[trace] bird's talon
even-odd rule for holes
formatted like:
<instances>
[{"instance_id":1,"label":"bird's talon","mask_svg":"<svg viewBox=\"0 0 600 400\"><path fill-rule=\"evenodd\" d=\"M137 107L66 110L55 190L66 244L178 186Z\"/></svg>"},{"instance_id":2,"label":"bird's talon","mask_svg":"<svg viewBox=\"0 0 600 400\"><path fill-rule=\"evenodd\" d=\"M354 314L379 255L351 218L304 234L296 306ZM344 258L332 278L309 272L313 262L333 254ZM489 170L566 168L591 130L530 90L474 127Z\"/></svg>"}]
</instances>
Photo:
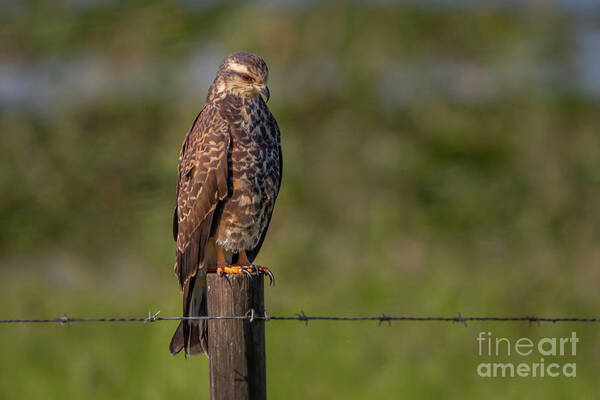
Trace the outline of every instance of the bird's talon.
<instances>
[{"instance_id":1,"label":"bird's talon","mask_svg":"<svg viewBox=\"0 0 600 400\"><path fill-rule=\"evenodd\" d=\"M274 284L274 276L270 270L267 270L267 275L269 276L270 282L270 286L273 286Z\"/></svg>"},{"instance_id":2,"label":"bird's talon","mask_svg":"<svg viewBox=\"0 0 600 400\"><path fill-rule=\"evenodd\" d=\"M256 272L257 270L256 274L262 274L268 276L270 280L270 283L271 287L274 283L274 276L270 270L269 268L259 266L255 266Z\"/></svg>"}]
</instances>

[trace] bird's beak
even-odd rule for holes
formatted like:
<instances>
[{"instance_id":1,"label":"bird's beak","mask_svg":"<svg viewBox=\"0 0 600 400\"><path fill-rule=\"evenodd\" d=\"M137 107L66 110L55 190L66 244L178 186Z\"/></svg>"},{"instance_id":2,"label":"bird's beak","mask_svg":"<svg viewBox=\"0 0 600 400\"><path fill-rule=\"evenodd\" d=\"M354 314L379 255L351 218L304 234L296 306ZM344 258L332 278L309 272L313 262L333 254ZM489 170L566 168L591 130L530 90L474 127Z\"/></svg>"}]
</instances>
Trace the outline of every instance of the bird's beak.
<instances>
[{"instance_id":1,"label":"bird's beak","mask_svg":"<svg viewBox=\"0 0 600 400\"><path fill-rule=\"evenodd\" d=\"M266 86L264 86L259 89L260 94L264 97L265 102L268 102L270 97L270 92L268 87Z\"/></svg>"}]
</instances>

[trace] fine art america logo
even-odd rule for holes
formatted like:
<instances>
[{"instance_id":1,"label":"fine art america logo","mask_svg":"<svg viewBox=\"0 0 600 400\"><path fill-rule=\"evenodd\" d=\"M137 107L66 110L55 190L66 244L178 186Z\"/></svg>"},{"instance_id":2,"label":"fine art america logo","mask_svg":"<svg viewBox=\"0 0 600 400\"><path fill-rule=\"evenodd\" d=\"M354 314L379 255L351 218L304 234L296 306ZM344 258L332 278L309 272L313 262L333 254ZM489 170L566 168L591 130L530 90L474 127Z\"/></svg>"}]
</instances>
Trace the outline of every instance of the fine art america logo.
<instances>
[{"instance_id":1,"label":"fine art america logo","mask_svg":"<svg viewBox=\"0 0 600 400\"><path fill-rule=\"evenodd\" d=\"M477 372L480 377L531 377L535 378L552 377L576 377L576 362L560 362L566 360L559 357L572 358L576 357L578 339L575 331L571 333L570 337L545 337L535 340L525 337L511 340L505 337L494 337L491 332L480 332L477 337L479 357L507 359L513 361L512 357L531 357L533 362L480 362L477 367Z\"/></svg>"}]
</instances>

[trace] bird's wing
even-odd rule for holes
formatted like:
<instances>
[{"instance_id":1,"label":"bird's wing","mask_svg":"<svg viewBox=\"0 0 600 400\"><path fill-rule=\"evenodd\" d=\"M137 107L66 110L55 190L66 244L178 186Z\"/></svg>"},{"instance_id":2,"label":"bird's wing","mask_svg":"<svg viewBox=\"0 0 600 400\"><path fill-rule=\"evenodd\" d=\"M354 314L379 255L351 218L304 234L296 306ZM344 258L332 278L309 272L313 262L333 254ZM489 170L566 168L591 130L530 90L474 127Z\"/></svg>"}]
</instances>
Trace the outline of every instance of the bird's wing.
<instances>
[{"instance_id":1,"label":"bird's wing","mask_svg":"<svg viewBox=\"0 0 600 400\"><path fill-rule=\"evenodd\" d=\"M179 158L178 171L177 196L173 225L174 237L177 243L177 257L175 267L175 271L182 286L197 272L198 264L203 258L205 246L210 234L213 213L219 201L228 196L228 153L230 142L230 137L227 123L213 106L206 105L197 117L184 140Z\"/></svg>"},{"instance_id":2,"label":"bird's wing","mask_svg":"<svg viewBox=\"0 0 600 400\"><path fill-rule=\"evenodd\" d=\"M259 240L256 246L252 249L246 252L248 258L250 262L253 262L261 248L267 233L274 207L275 201L280 189L283 170L283 161L280 140L280 132L276 121L272 114L269 113L269 117L266 122L268 130L274 130L278 148L277 155L280 161L275 165L278 165L278 171L272 171L271 174L278 174L278 179L272 200L271 198L271 205L267 211L267 222Z\"/></svg>"}]
</instances>

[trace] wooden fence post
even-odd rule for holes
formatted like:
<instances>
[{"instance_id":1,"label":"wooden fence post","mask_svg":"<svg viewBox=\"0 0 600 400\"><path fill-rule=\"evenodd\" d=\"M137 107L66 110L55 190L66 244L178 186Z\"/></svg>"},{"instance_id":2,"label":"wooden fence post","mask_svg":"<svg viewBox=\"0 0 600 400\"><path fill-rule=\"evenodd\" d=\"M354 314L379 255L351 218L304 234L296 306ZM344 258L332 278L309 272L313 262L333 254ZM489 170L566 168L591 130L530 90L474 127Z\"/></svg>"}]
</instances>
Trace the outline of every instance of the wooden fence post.
<instances>
[{"instance_id":1,"label":"wooden fence post","mask_svg":"<svg viewBox=\"0 0 600 400\"><path fill-rule=\"evenodd\" d=\"M263 320L208 320L208 334L210 374L210 400L238 399L243 400L266 400L265 332ZM264 276L230 275L221 277L210 272L207 276L207 298L208 316L241 316L254 309L256 315L264 316Z\"/></svg>"}]
</instances>

